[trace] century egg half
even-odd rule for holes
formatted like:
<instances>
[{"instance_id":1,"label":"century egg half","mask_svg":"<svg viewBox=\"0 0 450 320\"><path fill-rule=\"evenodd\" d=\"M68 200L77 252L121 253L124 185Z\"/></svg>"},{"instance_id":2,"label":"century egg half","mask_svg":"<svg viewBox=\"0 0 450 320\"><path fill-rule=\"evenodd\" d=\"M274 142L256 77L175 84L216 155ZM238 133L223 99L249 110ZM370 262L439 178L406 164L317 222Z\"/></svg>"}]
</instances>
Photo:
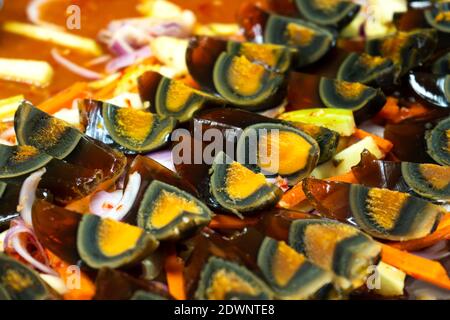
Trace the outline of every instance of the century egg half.
<instances>
[{"instance_id":1,"label":"century egg half","mask_svg":"<svg viewBox=\"0 0 450 320\"><path fill-rule=\"evenodd\" d=\"M337 79L350 82L358 82L366 85L383 88L389 88L396 82L400 71L399 68L391 59L379 56L373 56L366 53L350 53L340 66L337 75Z\"/></svg>"},{"instance_id":2,"label":"century egg half","mask_svg":"<svg viewBox=\"0 0 450 320\"><path fill-rule=\"evenodd\" d=\"M14 121L16 136L19 144L32 146L58 159L63 159L69 155L77 146L83 134L63 121L51 116L36 108L25 100L19 107L16 112Z\"/></svg>"},{"instance_id":3,"label":"century egg half","mask_svg":"<svg viewBox=\"0 0 450 320\"><path fill-rule=\"evenodd\" d=\"M233 262L228 261L212 256L204 266L201 275L195 295L196 299L221 300L228 300L269 299L273 297L273 294L266 284L253 273L246 268Z\"/></svg>"},{"instance_id":4,"label":"century egg half","mask_svg":"<svg viewBox=\"0 0 450 320\"><path fill-rule=\"evenodd\" d=\"M164 118L156 114L151 113L145 110L141 110L130 108L123 108L107 103L103 103L102 112L105 127L114 141L126 149L140 153L150 152L164 146L168 141L171 133L174 129L177 123L176 119L169 117Z\"/></svg>"},{"instance_id":5,"label":"century egg half","mask_svg":"<svg viewBox=\"0 0 450 320\"><path fill-rule=\"evenodd\" d=\"M12 146L0 145L0 178L11 178L25 175L39 169L49 163L53 158L34 147L25 145L21 146Z\"/></svg>"},{"instance_id":6,"label":"century egg half","mask_svg":"<svg viewBox=\"0 0 450 320\"><path fill-rule=\"evenodd\" d=\"M432 130L427 132L425 136L427 149L428 154L433 160L442 165L450 165L450 117L448 117L438 123Z\"/></svg>"},{"instance_id":7,"label":"century egg half","mask_svg":"<svg viewBox=\"0 0 450 320\"><path fill-rule=\"evenodd\" d=\"M205 204L187 192L155 179L146 190L139 208L137 221L140 226L159 240L177 240L181 238L185 238L196 232L200 228L208 224L212 216L211 212Z\"/></svg>"},{"instance_id":8,"label":"century egg half","mask_svg":"<svg viewBox=\"0 0 450 320\"><path fill-rule=\"evenodd\" d=\"M266 24L264 38L265 42L282 45L290 46L298 50L296 67L301 67L316 62L324 56L334 44L334 35L325 28L321 28L313 23L298 19L284 17L272 14L269 18Z\"/></svg>"},{"instance_id":9,"label":"century egg half","mask_svg":"<svg viewBox=\"0 0 450 320\"><path fill-rule=\"evenodd\" d=\"M277 241L271 238L265 238L260 247L257 260L259 266L265 278L272 288L277 296L282 299L291 299L300 300L316 298L323 298L333 286L332 283L334 277L333 273L325 270L310 262L303 254L298 252L282 241Z\"/></svg>"},{"instance_id":10,"label":"century egg half","mask_svg":"<svg viewBox=\"0 0 450 320\"><path fill-rule=\"evenodd\" d=\"M247 165L258 169L267 176L275 176L279 175L287 179L290 184L295 184L310 173L316 167L320 154L320 149L316 141L306 133L296 128L285 124L269 123L260 123L246 128L238 140L237 149L238 161Z\"/></svg>"},{"instance_id":11,"label":"century egg half","mask_svg":"<svg viewBox=\"0 0 450 320\"><path fill-rule=\"evenodd\" d=\"M442 166L434 164L424 164L405 162L401 162L401 169L402 175L408 186L416 193L426 198L439 201L450 201L450 166Z\"/></svg>"},{"instance_id":12,"label":"century egg half","mask_svg":"<svg viewBox=\"0 0 450 320\"><path fill-rule=\"evenodd\" d=\"M284 75L271 71L260 64L249 60L246 56L242 56L226 53L222 53L216 61L213 73L213 79L215 88L220 95L231 104L249 110L259 110L266 109L277 106L284 100L284 86L285 80Z\"/></svg>"},{"instance_id":13,"label":"century egg half","mask_svg":"<svg viewBox=\"0 0 450 320\"><path fill-rule=\"evenodd\" d=\"M0 253L0 297L3 295L4 300L43 300L50 299L52 296L50 290L38 273L16 259L8 256L4 253Z\"/></svg>"},{"instance_id":14,"label":"century egg half","mask_svg":"<svg viewBox=\"0 0 450 320\"><path fill-rule=\"evenodd\" d=\"M403 74L427 61L433 54L438 42L437 33L434 29L416 29L408 32L398 31L397 33L380 38L373 39L366 41L366 52L371 55L380 56L391 59L395 63L401 66L401 73Z\"/></svg>"},{"instance_id":15,"label":"century egg half","mask_svg":"<svg viewBox=\"0 0 450 320\"><path fill-rule=\"evenodd\" d=\"M109 218L103 219L101 217L91 214L86 214L82 218L77 231L77 246L78 252L83 261L91 267L97 269L104 267L114 268L130 266L144 259L158 247L158 241L151 235L147 233L141 228L117 221Z\"/></svg>"},{"instance_id":16,"label":"century egg half","mask_svg":"<svg viewBox=\"0 0 450 320\"><path fill-rule=\"evenodd\" d=\"M222 151L215 157L211 171L210 189L213 195L220 205L227 210L239 215L241 214L250 213L275 205L281 195L281 190L274 185L268 183L265 176L259 173L255 173L240 163L233 160Z\"/></svg>"},{"instance_id":17,"label":"century egg half","mask_svg":"<svg viewBox=\"0 0 450 320\"><path fill-rule=\"evenodd\" d=\"M325 78L321 78L319 86L319 94L322 101L328 108L348 109L353 111L356 122L360 123L371 118L379 112L386 103L386 99L381 89L376 89L357 82L349 82L342 80L337 80Z\"/></svg>"},{"instance_id":18,"label":"century egg half","mask_svg":"<svg viewBox=\"0 0 450 320\"><path fill-rule=\"evenodd\" d=\"M441 217L445 210L441 207L425 200L401 192L378 188L368 188L361 185L350 185L349 199L350 209L354 220L362 230L375 237L388 240L401 241L422 238L434 231Z\"/></svg>"},{"instance_id":19,"label":"century egg half","mask_svg":"<svg viewBox=\"0 0 450 320\"><path fill-rule=\"evenodd\" d=\"M367 268L375 264L380 260L381 246L368 236L351 225L324 219L300 219L292 222L289 233L289 245L296 250L304 255L312 262L322 268L333 272L338 276L342 277L350 281L355 288L362 285L367 274Z\"/></svg>"},{"instance_id":20,"label":"century egg half","mask_svg":"<svg viewBox=\"0 0 450 320\"><path fill-rule=\"evenodd\" d=\"M302 16L308 20L321 25L340 28L344 27L352 21L360 10L361 6L353 1L333 0L296 0L295 2Z\"/></svg>"}]
</instances>

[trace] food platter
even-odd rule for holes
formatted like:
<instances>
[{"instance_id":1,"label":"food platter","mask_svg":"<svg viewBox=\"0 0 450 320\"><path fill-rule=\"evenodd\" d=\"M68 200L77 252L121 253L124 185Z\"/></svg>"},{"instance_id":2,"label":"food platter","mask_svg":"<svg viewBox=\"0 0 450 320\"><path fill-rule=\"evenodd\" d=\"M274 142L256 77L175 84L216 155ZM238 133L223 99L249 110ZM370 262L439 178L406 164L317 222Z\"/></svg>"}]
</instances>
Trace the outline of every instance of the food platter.
<instances>
[{"instance_id":1,"label":"food platter","mask_svg":"<svg viewBox=\"0 0 450 320\"><path fill-rule=\"evenodd\" d=\"M108 0L6 0L0 13L0 300L395 300L450 299L450 1L307 0L224 1ZM69 284L76 276L77 286Z\"/></svg>"}]
</instances>

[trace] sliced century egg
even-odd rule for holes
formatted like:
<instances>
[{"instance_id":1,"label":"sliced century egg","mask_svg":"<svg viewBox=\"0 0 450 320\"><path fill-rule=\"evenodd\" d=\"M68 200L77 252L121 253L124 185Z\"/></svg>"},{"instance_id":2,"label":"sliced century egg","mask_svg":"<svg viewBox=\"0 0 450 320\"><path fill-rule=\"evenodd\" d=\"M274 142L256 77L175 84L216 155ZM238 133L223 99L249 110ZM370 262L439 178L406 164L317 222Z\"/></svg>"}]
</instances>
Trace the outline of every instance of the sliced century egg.
<instances>
[{"instance_id":1,"label":"sliced century egg","mask_svg":"<svg viewBox=\"0 0 450 320\"><path fill-rule=\"evenodd\" d=\"M181 238L185 238L196 232L200 228L208 224L211 219L212 214L206 205L187 192L155 179L146 190L139 208L137 220L139 226L159 240L177 240Z\"/></svg>"}]
</instances>

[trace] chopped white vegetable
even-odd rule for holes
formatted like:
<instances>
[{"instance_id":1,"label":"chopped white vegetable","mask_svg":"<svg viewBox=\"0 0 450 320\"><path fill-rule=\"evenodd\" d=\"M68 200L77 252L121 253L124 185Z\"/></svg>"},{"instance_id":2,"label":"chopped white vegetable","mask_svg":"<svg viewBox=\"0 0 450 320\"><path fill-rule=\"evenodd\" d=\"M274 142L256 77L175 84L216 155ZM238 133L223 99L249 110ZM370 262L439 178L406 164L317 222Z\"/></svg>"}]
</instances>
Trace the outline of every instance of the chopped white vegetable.
<instances>
[{"instance_id":1,"label":"chopped white vegetable","mask_svg":"<svg viewBox=\"0 0 450 320\"><path fill-rule=\"evenodd\" d=\"M178 6L170 1L160 0L144 0L138 7L138 11L142 14L154 18L171 18L176 17L182 14L183 10Z\"/></svg>"},{"instance_id":2,"label":"chopped white vegetable","mask_svg":"<svg viewBox=\"0 0 450 320\"><path fill-rule=\"evenodd\" d=\"M68 289L67 288L63 280L59 277L52 275L44 274L40 274L40 277L53 289L59 294L62 295L66 293Z\"/></svg>"},{"instance_id":3,"label":"chopped white vegetable","mask_svg":"<svg viewBox=\"0 0 450 320\"><path fill-rule=\"evenodd\" d=\"M197 35L210 36L220 36L224 37L233 36L239 35L240 31L239 25L237 24L212 23L210 24L202 25L198 25L193 32Z\"/></svg>"},{"instance_id":4,"label":"chopped white vegetable","mask_svg":"<svg viewBox=\"0 0 450 320\"><path fill-rule=\"evenodd\" d=\"M117 96L123 93L131 92L137 90L137 80L144 72L150 71L159 72L159 66L151 64L140 64L135 66L134 66L121 77L118 81L116 88L115 88L113 96Z\"/></svg>"},{"instance_id":5,"label":"chopped white vegetable","mask_svg":"<svg viewBox=\"0 0 450 320\"><path fill-rule=\"evenodd\" d=\"M362 8L358 14L349 25L342 30L340 36L350 38L359 36L362 25L364 29L365 36L370 37L382 37L392 33L397 32L393 23L392 23L395 13L402 12L406 12L408 8L408 0L356 0L355 2L362 4Z\"/></svg>"},{"instance_id":6,"label":"chopped white vegetable","mask_svg":"<svg viewBox=\"0 0 450 320\"><path fill-rule=\"evenodd\" d=\"M113 98L106 101L108 103L121 107L131 107L137 109L143 109L143 104L139 95L140 94L128 92L125 92Z\"/></svg>"},{"instance_id":7,"label":"chopped white vegetable","mask_svg":"<svg viewBox=\"0 0 450 320\"><path fill-rule=\"evenodd\" d=\"M188 72L185 58L188 45L188 40L175 38L171 37L163 36L155 39L151 41L151 47L152 51L157 59L165 66L173 70L176 77L177 76L181 76L187 74Z\"/></svg>"},{"instance_id":8,"label":"chopped white vegetable","mask_svg":"<svg viewBox=\"0 0 450 320\"><path fill-rule=\"evenodd\" d=\"M6 235L6 234L8 230L5 231L1 233L0 234L0 252L4 252L4 242Z\"/></svg>"},{"instance_id":9,"label":"chopped white vegetable","mask_svg":"<svg viewBox=\"0 0 450 320\"><path fill-rule=\"evenodd\" d=\"M80 117L79 110L75 102L74 103L72 107L73 108L64 108L55 113L54 116L57 118L65 121L71 125L77 127L80 125Z\"/></svg>"},{"instance_id":10,"label":"chopped white vegetable","mask_svg":"<svg viewBox=\"0 0 450 320\"><path fill-rule=\"evenodd\" d=\"M325 179L334 176L342 175L348 173L351 169L351 168L359 163L361 159L361 153L365 150L367 150L373 154L377 159L381 159L385 154L381 151L372 137L367 137L362 140L354 144L343 150L334 156L333 159L319 166L313 171L311 175L316 178L321 179Z\"/></svg>"},{"instance_id":11,"label":"chopped white vegetable","mask_svg":"<svg viewBox=\"0 0 450 320\"><path fill-rule=\"evenodd\" d=\"M50 42L59 45L94 55L102 55L102 49L95 40L68 33L57 29L42 26L38 26L26 23L11 21L3 23L3 30L12 33L31 38L42 41Z\"/></svg>"},{"instance_id":12,"label":"chopped white vegetable","mask_svg":"<svg viewBox=\"0 0 450 320\"><path fill-rule=\"evenodd\" d=\"M53 69L50 64L44 61L32 60L14 59L0 58L0 79L11 81L20 82L33 85L40 87L46 87L51 83L54 73Z\"/></svg>"},{"instance_id":13,"label":"chopped white vegetable","mask_svg":"<svg viewBox=\"0 0 450 320\"><path fill-rule=\"evenodd\" d=\"M380 262L377 267L377 271L380 282L379 288L375 288L375 292L383 296L399 296L403 295L404 288L406 275L404 272L394 267L383 262Z\"/></svg>"}]
</instances>

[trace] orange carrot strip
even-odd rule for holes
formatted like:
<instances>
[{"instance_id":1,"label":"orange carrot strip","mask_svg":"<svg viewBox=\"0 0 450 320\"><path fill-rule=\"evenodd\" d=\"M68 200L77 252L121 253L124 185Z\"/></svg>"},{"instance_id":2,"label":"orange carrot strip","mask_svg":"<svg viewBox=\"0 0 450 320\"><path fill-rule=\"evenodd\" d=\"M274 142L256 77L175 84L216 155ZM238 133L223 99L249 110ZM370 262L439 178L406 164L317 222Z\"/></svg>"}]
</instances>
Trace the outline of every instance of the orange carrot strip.
<instances>
[{"instance_id":1,"label":"orange carrot strip","mask_svg":"<svg viewBox=\"0 0 450 320\"><path fill-rule=\"evenodd\" d=\"M450 240L450 226L448 226L438 230L431 234L423 238L419 239L402 242L391 243L390 245L398 249L402 250L411 251L415 251L429 247L443 240Z\"/></svg>"},{"instance_id":2,"label":"orange carrot strip","mask_svg":"<svg viewBox=\"0 0 450 320\"><path fill-rule=\"evenodd\" d=\"M393 97L387 97L387 100L385 105L382 109L378 114L378 115L384 119L393 121L394 120L398 119L400 112L400 108L398 104L398 99L397 99Z\"/></svg>"},{"instance_id":3,"label":"orange carrot strip","mask_svg":"<svg viewBox=\"0 0 450 320\"><path fill-rule=\"evenodd\" d=\"M100 100L103 99L107 99L112 98L114 92L116 88L118 83L118 79L114 80L116 81L113 81L95 93L94 96L95 98Z\"/></svg>"},{"instance_id":4,"label":"orange carrot strip","mask_svg":"<svg viewBox=\"0 0 450 320\"><path fill-rule=\"evenodd\" d=\"M446 214L442 219L435 232L423 238L401 242L390 243L389 245L398 249L402 250L411 251L415 251L429 247L443 240L450 240L450 214Z\"/></svg>"},{"instance_id":5,"label":"orange carrot strip","mask_svg":"<svg viewBox=\"0 0 450 320\"><path fill-rule=\"evenodd\" d=\"M409 118L423 114L429 111L426 107L418 103L413 104L407 107L400 107L398 103L398 99L392 97L388 97L385 105L381 111L379 112L377 116L383 118L383 119L393 123L397 123L408 118Z\"/></svg>"},{"instance_id":6,"label":"orange carrot strip","mask_svg":"<svg viewBox=\"0 0 450 320\"><path fill-rule=\"evenodd\" d=\"M444 215L441 220L437 228L438 230L450 226L450 213L448 213Z\"/></svg>"},{"instance_id":7,"label":"orange carrot strip","mask_svg":"<svg viewBox=\"0 0 450 320\"><path fill-rule=\"evenodd\" d=\"M390 246L382 244L382 261L401 270L410 276L430 283L445 289L450 290L450 279L444 267L438 262L434 261L418 256L409 253Z\"/></svg>"},{"instance_id":8,"label":"orange carrot strip","mask_svg":"<svg viewBox=\"0 0 450 320\"><path fill-rule=\"evenodd\" d=\"M302 181L295 186L284 194L277 206L288 209L294 207L303 201L306 200L306 196L303 190ZM353 183L358 183L358 181L352 172L339 176L331 177L323 180L340 182Z\"/></svg>"},{"instance_id":9,"label":"orange carrot strip","mask_svg":"<svg viewBox=\"0 0 450 320\"><path fill-rule=\"evenodd\" d=\"M306 196L303 190L303 186L301 181L291 189L284 193L281 199L278 204L279 207L288 209L294 207L303 201L306 200Z\"/></svg>"},{"instance_id":10,"label":"orange carrot strip","mask_svg":"<svg viewBox=\"0 0 450 320\"><path fill-rule=\"evenodd\" d=\"M94 283L84 274L80 271L79 288L68 288L68 291L62 296L66 300L92 300L95 294L96 288ZM68 272L70 265L65 262L48 250L46 250L49 260L51 266L58 274L67 285L70 281L70 277L74 277L74 274Z\"/></svg>"},{"instance_id":11,"label":"orange carrot strip","mask_svg":"<svg viewBox=\"0 0 450 320\"><path fill-rule=\"evenodd\" d=\"M64 90L58 93L49 99L38 105L38 108L47 113L52 114L56 113L58 111L63 108L67 108L71 107L73 100L86 97L87 95L88 84L85 82L76 82L76 83Z\"/></svg>"},{"instance_id":12,"label":"orange carrot strip","mask_svg":"<svg viewBox=\"0 0 450 320\"><path fill-rule=\"evenodd\" d=\"M209 225L209 228L214 229L242 229L249 226L252 226L258 223L259 219L257 218L247 218L241 219L237 217L230 216L224 215L215 215L211 221Z\"/></svg>"},{"instance_id":13,"label":"orange carrot strip","mask_svg":"<svg viewBox=\"0 0 450 320\"><path fill-rule=\"evenodd\" d=\"M369 136L372 137L377 145L383 152L387 154L391 151L393 147L393 143L388 140L382 138L378 136L365 131L357 128L354 134L355 137L359 139L363 139Z\"/></svg>"},{"instance_id":14,"label":"orange carrot strip","mask_svg":"<svg viewBox=\"0 0 450 320\"><path fill-rule=\"evenodd\" d=\"M176 255L174 246L170 251L169 255L166 258L165 264L165 268L169 292L175 299L180 300L186 300L187 297L185 289L184 268L184 261Z\"/></svg>"}]
</instances>

